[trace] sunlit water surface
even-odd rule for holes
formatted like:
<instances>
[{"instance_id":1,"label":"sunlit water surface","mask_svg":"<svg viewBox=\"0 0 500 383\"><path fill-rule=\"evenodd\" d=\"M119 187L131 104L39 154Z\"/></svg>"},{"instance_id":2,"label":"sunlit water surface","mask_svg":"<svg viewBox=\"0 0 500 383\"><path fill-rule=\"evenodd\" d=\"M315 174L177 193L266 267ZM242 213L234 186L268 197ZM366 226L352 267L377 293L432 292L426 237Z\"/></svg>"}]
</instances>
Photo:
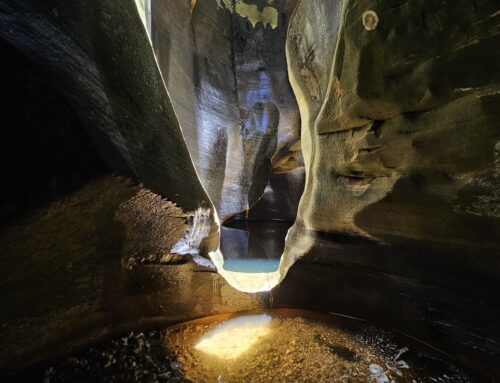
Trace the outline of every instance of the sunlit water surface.
<instances>
[{"instance_id":1,"label":"sunlit water surface","mask_svg":"<svg viewBox=\"0 0 500 383\"><path fill-rule=\"evenodd\" d=\"M421 344L404 337L349 318L296 310L270 310L264 312L207 318L175 326L167 329L163 337L168 353L178 361L180 370L186 380L194 382L346 382L370 382L381 383L404 382L478 382L477 378L471 378L468 373L439 353Z\"/></svg>"}]
</instances>

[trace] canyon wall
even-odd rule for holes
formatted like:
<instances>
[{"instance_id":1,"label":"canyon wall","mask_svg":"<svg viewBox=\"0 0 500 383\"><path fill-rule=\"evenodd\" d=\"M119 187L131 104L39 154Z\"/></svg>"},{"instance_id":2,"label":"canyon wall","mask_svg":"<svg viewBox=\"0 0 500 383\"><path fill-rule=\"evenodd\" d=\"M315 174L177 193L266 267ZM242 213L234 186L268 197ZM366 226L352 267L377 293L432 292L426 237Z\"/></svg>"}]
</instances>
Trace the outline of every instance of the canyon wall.
<instances>
[{"instance_id":1,"label":"canyon wall","mask_svg":"<svg viewBox=\"0 0 500 383\"><path fill-rule=\"evenodd\" d=\"M499 196L498 192L500 133L497 123L500 73L496 68L497 54L494 48L499 40L498 19L493 2L466 2L449 5L445 2L397 1L347 3L340 17L340 2L327 1L308 6L309 13L302 11L304 4L297 10L290 31L288 47L291 80L300 103L303 121L304 150L308 167L308 180L301 204L299 224L312 231L335 232L384 241L400 238L488 249L498 249ZM363 26L363 13L373 9L380 19L374 31ZM323 33L325 27L330 35Z\"/></svg>"},{"instance_id":2,"label":"canyon wall","mask_svg":"<svg viewBox=\"0 0 500 383\"><path fill-rule=\"evenodd\" d=\"M201 208L211 212L212 204L198 179L175 114L134 1L123 2L103 1L77 2L51 1L44 4L32 1L14 3L5 1L0 2L0 36L19 50L52 81L53 86L63 93L86 128L93 143L111 170L118 174L128 176L159 194L179 204L184 209L191 212ZM218 241L217 228L214 223L211 229L211 240L205 243L210 250L216 248Z\"/></svg>"},{"instance_id":3,"label":"canyon wall","mask_svg":"<svg viewBox=\"0 0 500 383\"><path fill-rule=\"evenodd\" d=\"M293 14L287 39L287 54L290 80L300 107L302 122L302 144L307 176L296 223L288 234L283 269L301 258L282 284L292 286L299 270L309 269L319 280L310 282L311 288L328 290L328 298L319 298L316 307L331 307L411 333L477 367L489 359L491 376L499 373L494 362L498 357L500 338L497 324L500 320L498 285L500 242L499 198L500 176L500 73L499 69L500 15L496 1L409 1L397 0L367 1L301 0Z\"/></svg>"},{"instance_id":4,"label":"canyon wall","mask_svg":"<svg viewBox=\"0 0 500 383\"><path fill-rule=\"evenodd\" d=\"M297 0L258 1L200 0L191 2L179 0L171 1L153 0L151 5L152 15L152 43L183 132L201 181L208 192L222 220L248 210L262 198L261 207L255 215L269 219L294 219L303 181L303 165L300 147L300 122L298 110L287 76L286 68L285 45L288 21Z\"/></svg>"}]
</instances>

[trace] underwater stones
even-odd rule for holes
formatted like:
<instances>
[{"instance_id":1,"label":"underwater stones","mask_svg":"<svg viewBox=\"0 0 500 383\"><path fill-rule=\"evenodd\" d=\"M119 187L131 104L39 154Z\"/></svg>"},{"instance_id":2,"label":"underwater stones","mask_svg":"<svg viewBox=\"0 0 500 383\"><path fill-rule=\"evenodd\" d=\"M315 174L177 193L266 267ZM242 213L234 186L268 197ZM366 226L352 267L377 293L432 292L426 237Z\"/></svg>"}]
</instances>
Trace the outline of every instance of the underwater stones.
<instances>
[{"instance_id":1,"label":"underwater stones","mask_svg":"<svg viewBox=\"0 0 500 383\"><path fill-rule=\"evenodd\" d=\"M462 383L483 382L450 361L424 346L361 322L345 318L290 309L277 309L247 314L243 313L204 319L171 327L164 332L164 341L170 356L175 356L179 363L179 367L188 381L222 381L230 383L318 382L383 383L429 381ZM404 360L399 359L398 350L408 350Z\"/></svg>"}]
</instances>

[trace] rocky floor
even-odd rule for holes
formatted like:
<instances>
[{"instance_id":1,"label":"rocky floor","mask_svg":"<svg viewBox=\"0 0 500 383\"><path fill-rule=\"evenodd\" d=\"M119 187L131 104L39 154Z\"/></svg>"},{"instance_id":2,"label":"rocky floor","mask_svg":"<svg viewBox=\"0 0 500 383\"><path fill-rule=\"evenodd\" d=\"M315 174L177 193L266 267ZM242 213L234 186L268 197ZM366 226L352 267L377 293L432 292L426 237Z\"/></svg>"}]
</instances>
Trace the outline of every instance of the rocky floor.
<instances>
[{"instance_id":1,"label":"rocky floor","mask_svg":"<svg viewBox=\"0 0 500 383\"><path fill-rule=\"evenodd\" d=\"M45 383L56 382L180 382L186 381L182 376L178 362L167 354L163 345L163 332L158 331L131 333L122 337L95 346L80 354L69 357L57 364L46 369L39 379Z\"/></svg>"}]
</instances>

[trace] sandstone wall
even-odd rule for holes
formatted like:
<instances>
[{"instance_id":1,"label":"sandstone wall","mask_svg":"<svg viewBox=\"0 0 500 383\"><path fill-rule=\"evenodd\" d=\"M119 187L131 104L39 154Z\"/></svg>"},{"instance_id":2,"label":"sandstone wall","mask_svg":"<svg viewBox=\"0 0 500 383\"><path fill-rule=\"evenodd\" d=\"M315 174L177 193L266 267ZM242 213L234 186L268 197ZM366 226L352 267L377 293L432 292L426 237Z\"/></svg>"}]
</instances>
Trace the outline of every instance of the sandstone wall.
<instances>
[{"instance_id":1,"label":"sandstone wall","mask_svg":"<svg viewBox=\"0 0 500 383\"><path fill-rule=\"evenodd\" d=\"M272 199L285 199L289 191L283 187L298 184L296 195L301 192L301 172L291 172L302 166L300 143L299 113L287 78L285 48L288 19L297 0L222 1L218 0L168 1L154 0L152 4L152 40L154 49L181 126L200 178L215 205L222 220L249 209L267 192L267 209L260 209L262 216L269 216L268 210L276 211L277 204ZM294 211L285 218L294 218L297 204L295 197L286 206L286 211ZM275 174L284 174L271 180Z\"/></svg>"},{"instance_id":2,"label":"sandstone wall","mask_svg":"<svg viewBox=\"0 0 500 383\"><path fill-rule=\"evenodd\" d=\"M283 270L298 258L319 277L312 288L328 290L328 298L318 298L317 306L330 307L391 326L419 337L477 367L489 359L491 376L500 374L493 361L498 359L500 339L497 324L500 317L498 287L500 241L499 218L500 78L498 50L500 39L500 15L496 1L406 1L384 0L309 1L301 0L292 16L287 41L287 52L290 80L300 107L302 122L302 144L306 166L306 183L296 222L287 239Z\"/></svg>"}]
</instances>

